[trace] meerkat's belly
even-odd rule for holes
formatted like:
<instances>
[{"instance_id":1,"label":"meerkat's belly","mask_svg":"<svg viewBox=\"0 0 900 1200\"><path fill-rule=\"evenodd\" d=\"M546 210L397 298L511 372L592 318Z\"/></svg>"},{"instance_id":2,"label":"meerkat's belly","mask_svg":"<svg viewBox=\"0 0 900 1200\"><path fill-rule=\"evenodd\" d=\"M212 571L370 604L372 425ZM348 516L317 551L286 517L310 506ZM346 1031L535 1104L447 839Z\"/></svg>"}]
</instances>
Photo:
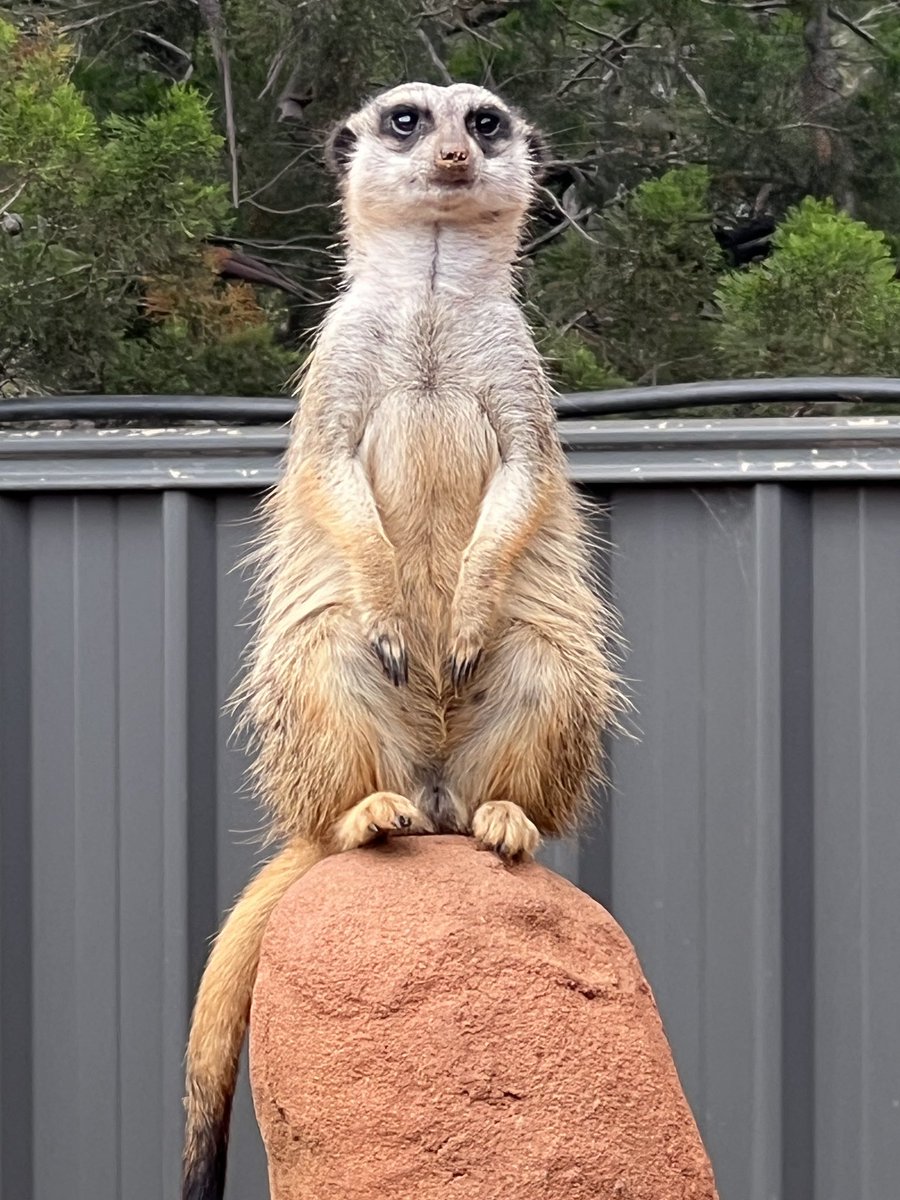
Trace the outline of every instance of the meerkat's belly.
<instances>
[{"instance_id":1,"label":"meerkat's belly","mask_svg":"<svg viewBox=\"0 0 900 1200\"><path fill-rule=\"evenodd\" d=\"M474 390L443 388L431 392L397 388L383 398L370 417L360 451L387 536L396 549L401 575L409 590L428 589L453 594L462 553L474 530L487 484L500 463L495 435Z\"/></svg>"}]
</instances>

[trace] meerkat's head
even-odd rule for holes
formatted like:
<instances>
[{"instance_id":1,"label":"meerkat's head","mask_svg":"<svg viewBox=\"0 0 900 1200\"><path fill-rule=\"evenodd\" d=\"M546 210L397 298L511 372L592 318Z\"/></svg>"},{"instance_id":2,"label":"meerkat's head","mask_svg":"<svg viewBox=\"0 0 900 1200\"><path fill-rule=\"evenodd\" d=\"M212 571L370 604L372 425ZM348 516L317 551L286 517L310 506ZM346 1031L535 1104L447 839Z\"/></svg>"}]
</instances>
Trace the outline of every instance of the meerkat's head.
<instances>
[{"instance_id":1,"label":"meerkat's head","mask_svg":"<svg viewBox=\"0 0 900 1200\"><path fill-rule=\"evenodd\" d=\"M329 159L341 179L345 207L350 226L374 228L407 228L423 224L491 224L500 221L520 224L531 202L544 154L542 140L520 115L488 91L466 83L447 86L413 83L397 87L377 97L338 126L329 141Z\"/></svg>"}]
</instances>

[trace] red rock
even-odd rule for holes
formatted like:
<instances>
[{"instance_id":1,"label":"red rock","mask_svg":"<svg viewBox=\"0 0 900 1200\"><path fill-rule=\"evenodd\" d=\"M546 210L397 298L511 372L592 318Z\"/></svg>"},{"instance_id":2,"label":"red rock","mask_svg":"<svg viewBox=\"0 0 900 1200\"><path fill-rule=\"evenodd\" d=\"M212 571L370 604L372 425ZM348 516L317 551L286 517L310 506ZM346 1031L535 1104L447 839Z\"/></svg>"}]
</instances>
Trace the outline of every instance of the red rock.
<instances>
[{"instance_id":1,"label":"red rock","mask_svg":"<svg viewBox=\"0 0 900 1200\"><path fill-rule=\"evenodd\" d=\"M286 895L268 927L254 998L251 1028L251 1074L256 1110L268 1154L272 1200L656 1200L716 1200L712 1171L680 1085L655 1003L627 937L605 910L575 887L539 865L509 868L462 837L416 837L335 856L318 864Z\"/></svg>"}]
</instances>

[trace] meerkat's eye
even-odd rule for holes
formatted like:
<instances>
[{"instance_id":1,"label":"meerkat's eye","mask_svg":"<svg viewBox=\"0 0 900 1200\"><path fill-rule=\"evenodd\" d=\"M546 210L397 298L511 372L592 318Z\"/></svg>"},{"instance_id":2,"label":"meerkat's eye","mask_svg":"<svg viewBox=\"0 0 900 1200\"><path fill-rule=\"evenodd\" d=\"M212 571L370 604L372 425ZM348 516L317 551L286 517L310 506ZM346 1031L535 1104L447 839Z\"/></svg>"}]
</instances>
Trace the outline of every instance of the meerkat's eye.
<instances>
[{"instance_id":1,"label":"meerkat's eye","mask_svg":"<svg viewBox=\"0 0 900 1200\"><path fill-rule=\"evenodd\" d=\"M389 121L391 132L404 138L413 134L419 125L420 115L418 110L410 106L406 106L395 109L391 114Z\"/></svg>"},{"instance_id":2,"label":"meerkat's eye","mask_svg":"<svg viewBox=\"0 0 900 1200\"><path fill-rule=\"evenodd\" d=\"M488 139L496 137L500 133L504 123L500 113L490 109L479 109L474 112L470 118L472 127L475 133L481 137Z\"/></svg>"}]
</instances>

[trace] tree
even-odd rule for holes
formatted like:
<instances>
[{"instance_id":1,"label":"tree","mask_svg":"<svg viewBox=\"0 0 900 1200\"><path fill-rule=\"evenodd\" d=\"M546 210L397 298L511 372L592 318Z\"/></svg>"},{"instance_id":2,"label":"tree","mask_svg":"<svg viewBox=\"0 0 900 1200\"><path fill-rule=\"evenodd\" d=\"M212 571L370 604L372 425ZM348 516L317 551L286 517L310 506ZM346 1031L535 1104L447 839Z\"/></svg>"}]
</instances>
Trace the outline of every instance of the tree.
<instances>
[{"instance_id":1,"label":"tree","mask_svg":"<svg viewBox=\"0 0 900 1200\"><path fill-rule=\"evenodd\" d=\"M549 343L545 350L567 386L585 386L584 369L565 350L575 333L606 374L605 386L618 386L624 380L640 383L678 382L705 377L712 368L712 330L706 314L713 304L715 283L723 258L711 230L708 171L701 166L676 169L642 184L581 227L567 231L538 257L531 275L534 321L548 330ZM553 352L561 335L564 339L562 351ZM604 386L598 376L592 386Z\"/></svg>"},{"instance_id":2,"label":"tree","mask_svg":"<svg viewBox=\"0 0 900 1200\"><path fill-rule=\"evenodd\" d=\"M778 374L900 375L900 289L890 248L884 236L836 209L833 202L808 198L791 210L773 237L773 256L744 273L730 273L716 292L722 318L717 341L728 374L752 376ZM773 320L773 314L789 314L789 319Z\"/></svg>"},{"instance_id":3,"label":"tree","mask_svg":"<svg viewBox=\"0 0 900 1200\"><path fill-rule=\"evenodd\" d=\"M268 315L245 296L239 328L233 318L234 284L215 289L202 261L202 239L224 226L228 211L226 193L220 181L220 137L214 132L208 107L200 94L182 85L164 89L143 116L95 115L70 76L74 50L45 29L26 37L0 22L0 195L5 215L15 212L15 226L0 238L0 389L9 394L40 391L118 390L124 378L137 387L144 382L133 370L140 360L158 383L166 382L166 365L181 360L173 378L190 387L199 384L219 354L232 361L254 327L252 357L262 352L271 369L255 378L268 390L283 383L290 369L288 356L274 354ZM184 286L176 321L145 303L154 282L176 274ZM187 316L201 301L206 307L202 326ZM190 370L198 342L202 350L202 370Z\"/></svg>"},{"instance_id":4,"label":"tree","mask_svg":"<svg viewBox=\"0 0 900 1200\"><path fill-rule=\"evenodd\" d=\"M418 0L203 0L192 6L171 0L124 5L115 0L7 0L23 39L50 47L60 35L74 47L64 72L105 143L117 138L115 122L160 119L175 92L204 100L208 134L218 133L215 152L180 168L215 189L219 206L181 247L196 256L200 240L250 257L288 281L287 291L267 288L259 270L254 293L262 334L240 333L253 347L220 372L207 355L194 355L194 332L173 347L174 323L163 333L141 309L142 279L130 284L128 304L141 315L107 340L127 340L128 380L159 385L168 364L171 382L209 391L235 371L233 391L257 386L268 354L276 375L307 341L336 287L334 186L324 170L321 148L330 125L370 94L405 78L482 82L522 108L549 135L552 156L525 252L522 275L529 312L561 388L702 378L750 368L749 360L724 349L718 298L728 292L730 271L753 273L773 248L772 233L808 195L881 232L894 254L900 242L900 5L866 0L655 0L468 0L423 4ZM804 335L774 341L764 361L770 373L817 369L821 354L803 355ZM221 296L222 281L185 268L182 286ZM34 33L35 9L56 22L57 32ZM804 317L793 310L779 313L779 325L802 327ZM809 252L824 255L821 270L832 270L821 238ZM105 349L106 374L90 386L113 386Z\"/></svg>"}]
</instances>

